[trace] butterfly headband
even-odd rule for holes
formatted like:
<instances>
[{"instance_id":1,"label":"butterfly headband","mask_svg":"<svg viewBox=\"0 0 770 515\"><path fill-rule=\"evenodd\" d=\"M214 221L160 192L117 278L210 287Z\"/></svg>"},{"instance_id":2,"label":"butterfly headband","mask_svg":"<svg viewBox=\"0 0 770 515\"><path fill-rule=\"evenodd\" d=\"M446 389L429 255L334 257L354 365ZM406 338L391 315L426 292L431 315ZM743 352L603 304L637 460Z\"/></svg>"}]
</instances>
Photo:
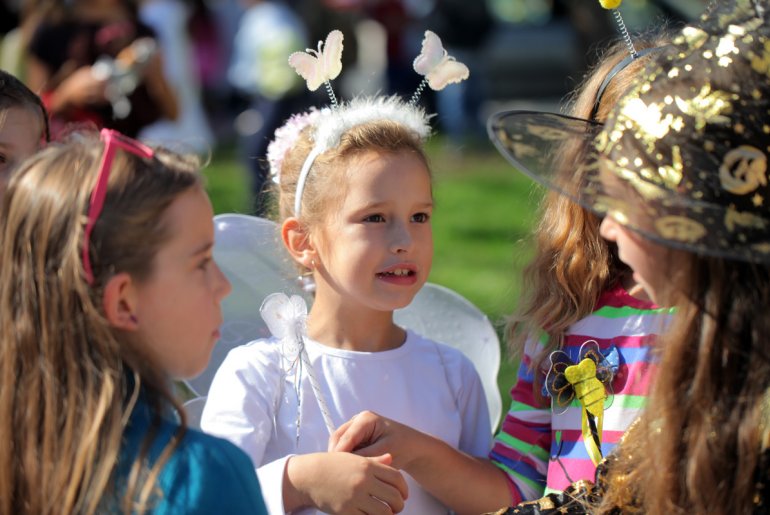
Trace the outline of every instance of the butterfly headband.
<instances>
[{"instance_id":1,"label":"butterfly headband","mask_svg":"<svg viewBox=\"0 0 770 515\"><path fill-rule=\"evenodd\" d=\"M468 67L447 54L437 34L426 30L420 55L414 60L413 69L424 78L408 102L397 96L381 96L370 98L357 98L342 104L338 102L330 83L340 74L342 67L343 34L338 30L332 30L324 42L319 41L317 48L291 54L288 63L305 80L310 91L314 91L324 84L331 101L331 107L320 110L312 109L308 112L293 116L275 133L275 137L268 147L267 156L274 182L279 182L282 162L289 149L293 147L306 127L313 126L311 134L314 146L304 162L298 178L294 210L295 216L299 216L301 209L301 201L306 179L316 158L324 152L338 145L343 134L357 126L377 120L390 120L409 128L424 141L430 134L429 118L425 111L416 104L426 85L437 92L449 84L458 83L469 77Z\"/></svg>"}]
</instances>

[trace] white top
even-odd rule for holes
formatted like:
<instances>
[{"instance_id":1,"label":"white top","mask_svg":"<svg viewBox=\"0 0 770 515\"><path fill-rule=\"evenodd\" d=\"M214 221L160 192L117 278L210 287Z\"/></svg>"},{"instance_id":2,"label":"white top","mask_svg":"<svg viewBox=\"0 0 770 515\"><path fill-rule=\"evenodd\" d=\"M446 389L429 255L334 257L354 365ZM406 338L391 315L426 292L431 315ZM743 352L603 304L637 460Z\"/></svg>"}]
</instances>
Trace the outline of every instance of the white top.
<instances>
[{"instance_id":1,"label":"white top","mask_svg":"<svg viewBox=\"0 0 770 515\"><path fill-rule=\"evenodd\" d=\"M471 362L459 351L408 331L405 343L397 349L380 352L357 352L332 348L308 339L306 347L335 426L341 425L362 410L369 410L435 436L471 455L486 456L490 449L491 431L484 392L479 378ZM287 457L291 455L326 451L329 435L306 372L299 383L299 408L296 381L297 364L289 370L282 356L280 342L273 338L255 341L232 350L221 365L211 385L201 424L204 431L230 440L246 452L256 466L269 514L283 514L283 473ZM403 513L419 515L445 513L449 511L408 476L404 474L410 490ZM299 438L297 434L298 415L300 422ZM301 513L318 513L313 510L305 510Z\"/></svg>"}]
</instances>

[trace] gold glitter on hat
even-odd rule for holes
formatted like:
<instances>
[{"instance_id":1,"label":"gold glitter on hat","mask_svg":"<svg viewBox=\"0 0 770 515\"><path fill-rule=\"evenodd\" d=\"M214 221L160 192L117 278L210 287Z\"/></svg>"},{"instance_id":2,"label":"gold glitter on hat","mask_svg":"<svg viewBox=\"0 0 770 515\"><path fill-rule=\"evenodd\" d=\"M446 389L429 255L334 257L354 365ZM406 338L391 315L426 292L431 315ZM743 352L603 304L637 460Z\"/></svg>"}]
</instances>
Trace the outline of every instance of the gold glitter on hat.
<instances>
[{"instance_id":1,"label":"gold glitter on hat","mask_svg":"<svg viewBox=\"0 0 770 515\"><path fill-rule=\"evenodd\" d=\"M489 133L496 146L516 167L547 186L566 194L600 215L608 215L645 236L666 245L703 254L750 261L770 263L770 182L767 164L770 140L770 21L762 0L737 0L727 5L718 5L695 26L683 28L672 47L654 55L643 76L617 106L604 125L550 113L508 112L494 114L489 123ZM563 159L575 145L586 145L580 163ZM571 177L585 177L581 185L570 182ZM552 134L563 134L559 141L553 141ZM529 149L525 155L516 153L521 148Z\"/></svg>"}]
</instances>

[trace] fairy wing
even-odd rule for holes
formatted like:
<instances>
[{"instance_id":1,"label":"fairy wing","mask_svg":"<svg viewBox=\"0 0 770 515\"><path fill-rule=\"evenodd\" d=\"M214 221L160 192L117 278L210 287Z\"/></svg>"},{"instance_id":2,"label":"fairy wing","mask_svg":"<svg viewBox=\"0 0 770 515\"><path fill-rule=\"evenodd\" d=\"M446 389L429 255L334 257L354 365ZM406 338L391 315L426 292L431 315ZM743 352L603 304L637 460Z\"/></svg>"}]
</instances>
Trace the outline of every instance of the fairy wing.
<instances>
[{"instance_id":1,"label":"fairy wing","mask_svg":"<svg viewBox=\"0 0 770 515\"><path fill-rule=\"evenodd\" d=\"M290 66L306 81L309 91L316 91L324 81L323 66L320 59L305 52L294 52L289 57L288 61Z\"/></svg>"},{"instance_id":2,"label":"fairy wing","mask_svg":"<svg viewBox=\"0 0 770 515\"><path fill-rule=\"evenodd\" d=\"M297 273L279 238L276 223L257 217L235 214L223 214L214 217L215 235L214 258L232 285L232 293L221 302L224 321L220 330L221 335L213 350L207 367L200 375L187 381L187 385L199 396L207 395L212 379L229 350L253 340L267 337L271 334L259 311L264 299L274 292L284 292L289 295L301 295L309 302L309 297L293 279Z\"/></svg>"},{"instance_id":3,"label":"fairy wing","mask_svg":"<svg viewBox=\"0 0 770 515\"><path fill-rule=\"evenodd\" d=\"M339 75L342 69L342 59L341 61L343 46L343 33L338 30L333 30L327 36L321 57L319 56L323 63L324 80L333 80Z\"/></svg>"},{"instance_id":4,"label":"fairy wing","mask_svg":"<svg viewBox=\"0 0 770 515\"><path fill-rule=\"evenodd\" d=\"M435 341L444 343L461 351L470 359L479 375L488 405L491 426L494 431L499 421L502 411L502 402L497 382L500 363L500 342L494 327L485 314L469 301L451 289L436 284L426 283L408 306L395 312L393 317L397 323Z\"/></svg>"},{"instance_id":5,"label":"fairy wing","mask_svg":"<svg viewBox=\"0 0 770 515\"><path fill-rule=\"evenodd\" d=\"M196 429L201 430L200 425L203 411L207 398L204 396L200 396L189 400L184 403L183 407L186 413L187 421L187 426Z\"/></svg>"}]
</instances>

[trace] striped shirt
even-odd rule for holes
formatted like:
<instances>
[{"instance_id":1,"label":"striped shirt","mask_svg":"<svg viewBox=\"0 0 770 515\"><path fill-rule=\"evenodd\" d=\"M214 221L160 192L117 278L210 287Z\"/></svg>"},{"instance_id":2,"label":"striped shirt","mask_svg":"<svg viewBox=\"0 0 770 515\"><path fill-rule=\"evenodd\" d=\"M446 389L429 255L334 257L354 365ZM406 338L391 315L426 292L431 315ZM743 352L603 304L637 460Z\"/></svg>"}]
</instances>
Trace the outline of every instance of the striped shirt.
<instances>
[{"instance_id":1,"label":"striped shirt","mask_svg":"<svg viewBox=\"0 0 770 515\"><path fill-rule=\"evenodd\" d=\"M527 344L519 369L517 381L511 391L512 403L488 457L506 473L514 503L538 498L551 491L562 491L574 481L594 478L595 467L586 450L581 429L582 408L576 398L567 409L551 408L549 399L533 393L534 372L529 367L542 348L543 342L530 340ZM577 364L581 346L588 340L596 340L602 352L614 345L620 357L619 367L612 381L612 403L604 412L602 454L606 456L616 445L627 428L637 417L644 405L654 367L652 362L651 345L671 319L673 308L659 308L650 302L635 299L620 286L602 293L595 311L569 328L565 336L563 351ZM550 361L546 359L540 372L545 377Z\"/></svg>"}]
</instances>

